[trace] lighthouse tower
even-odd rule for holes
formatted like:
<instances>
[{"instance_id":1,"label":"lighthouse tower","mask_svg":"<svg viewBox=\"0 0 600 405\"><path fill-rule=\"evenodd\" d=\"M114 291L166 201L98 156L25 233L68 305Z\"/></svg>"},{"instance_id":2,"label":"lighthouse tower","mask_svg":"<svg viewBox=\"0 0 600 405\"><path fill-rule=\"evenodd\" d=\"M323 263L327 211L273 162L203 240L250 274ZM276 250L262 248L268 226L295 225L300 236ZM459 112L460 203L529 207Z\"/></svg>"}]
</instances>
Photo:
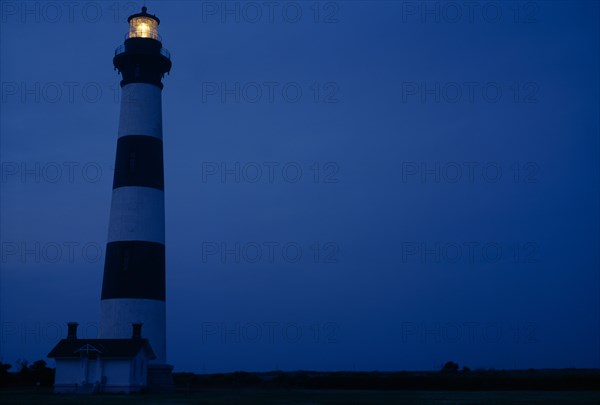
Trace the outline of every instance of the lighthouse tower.
<instances>
[{"instance_id":1,"label":"lighthouse tower","mask_svg":"<svg viewBox=\"0 0 600 405\"><path fill-rule=\"evenodd\" d=\"M170 373L171 367L166 365L165 251L164 180L161 93L163 88L162 79L171 68L170 54L162 45L158 31L159 19L143 7L141 12L128 17L129 29L124 44L116 49L113 61L115 69L122 75L120 115L112 195L101 299L99 335L100 339L130 338L132 324L142 324L144 332L156 357L151 363L157 375ZM148 383L152 385L152 370L148 369Z\"/></svg>"}]
</instances>

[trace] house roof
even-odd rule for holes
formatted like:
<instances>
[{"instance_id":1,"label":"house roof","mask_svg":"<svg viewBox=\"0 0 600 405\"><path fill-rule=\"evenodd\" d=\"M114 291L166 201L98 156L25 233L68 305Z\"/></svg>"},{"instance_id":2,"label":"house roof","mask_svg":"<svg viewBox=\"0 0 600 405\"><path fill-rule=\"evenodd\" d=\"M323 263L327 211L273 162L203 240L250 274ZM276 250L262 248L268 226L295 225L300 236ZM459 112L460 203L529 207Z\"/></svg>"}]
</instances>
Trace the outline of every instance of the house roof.
<instances>
[{"instance_id":1,"label":"house roof","mask_svg":"<svg viewBox=\"0 0 600 405\"><path fill-rule=\"evenodd\" d=\"M95 353L100 355L105 358L132 358L136 356L140 350L144 350L149 359L155 359L156 357L147 339L143 338L141 339L62 339L51 351L47 356L50 358L79 358L84 353L88 354Z\"/></svg>"}]
</instances>

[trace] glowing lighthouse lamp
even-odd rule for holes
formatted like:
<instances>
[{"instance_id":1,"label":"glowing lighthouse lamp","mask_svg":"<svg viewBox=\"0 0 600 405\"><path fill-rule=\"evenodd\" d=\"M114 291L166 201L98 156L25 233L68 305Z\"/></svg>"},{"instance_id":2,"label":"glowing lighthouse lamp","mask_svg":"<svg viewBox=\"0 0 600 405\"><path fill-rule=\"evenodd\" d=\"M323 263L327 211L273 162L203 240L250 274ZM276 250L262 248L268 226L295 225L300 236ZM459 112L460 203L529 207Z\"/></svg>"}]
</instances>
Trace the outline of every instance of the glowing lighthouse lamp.
<instances>
[{"instance_id":1,"label":"glowing lighthouse lamp","mask_svg":"<svg viewBox=\"0 0 600 405\"><path fill-rule=\"evenodd\" d=\"M161 40L158 34L158 21L154 18L142 16L132 16L129 22L130 24L130 28L126 38L151 38L157 40ZM144 6L141 14L144 14L146 11Z\"/></svg>"}]
</instances>

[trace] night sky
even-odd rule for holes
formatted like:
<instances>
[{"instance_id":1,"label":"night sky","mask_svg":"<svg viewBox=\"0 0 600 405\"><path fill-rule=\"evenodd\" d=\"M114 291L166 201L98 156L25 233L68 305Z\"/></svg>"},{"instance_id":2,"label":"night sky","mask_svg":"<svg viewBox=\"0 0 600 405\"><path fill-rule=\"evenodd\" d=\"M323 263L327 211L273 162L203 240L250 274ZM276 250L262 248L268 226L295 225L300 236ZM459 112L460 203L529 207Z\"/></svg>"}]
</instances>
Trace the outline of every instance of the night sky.
<instances>
[{"instance_id":1,"label":"night sky","mask_svg":"<svg viewBox=\"0 0 600 405\"><path fill-rule=\"evenodd\" d=\"M588 1L447 3L411 1L239 2L147 1L148 11L161 19L160 33L174 65L164 80L163 109L166 220L168 360L179 371L209 372L287 370L430 370L452 360L473 368L599 367L599 348L599 2ZM66 321L80 322L80 336L96 337L119 115L119 77L111 61L127 30L126 16L140 10L143 2L1 2L1 185L0 362L42 359L66 332Z\"/></svg>"}]
</instances>

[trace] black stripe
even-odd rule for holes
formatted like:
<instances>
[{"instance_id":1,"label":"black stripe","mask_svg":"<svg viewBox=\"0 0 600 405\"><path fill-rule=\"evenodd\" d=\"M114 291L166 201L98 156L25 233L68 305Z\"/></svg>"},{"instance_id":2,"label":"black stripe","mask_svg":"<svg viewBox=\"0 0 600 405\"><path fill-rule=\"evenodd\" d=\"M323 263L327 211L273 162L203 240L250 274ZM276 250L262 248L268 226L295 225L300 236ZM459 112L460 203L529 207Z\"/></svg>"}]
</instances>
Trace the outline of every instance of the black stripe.
<instances>
[{"instance_id":1,"label":"black stripe","mask_svg":"<svg viewBox=\"0 0 600 405\"><path fill-rule=\"evenodd\" d=\"M118 138L113 185L113 189L128 186L139 186L156 188L164 191L163 159L162 140L155 137L144 135L129 135Z\"/></svg>"},{"instance_id":2,"label":"black stripe","mask_svg":"<svg viewBox=\"0 0 600 405\"><path fill-rule=\"evenodd\" d=\"M120 241L107 243L101 299L120 298L139 298L160 300L165 301L165 246L161 243L141 241Z\"/></svg>"}]
</instances>

